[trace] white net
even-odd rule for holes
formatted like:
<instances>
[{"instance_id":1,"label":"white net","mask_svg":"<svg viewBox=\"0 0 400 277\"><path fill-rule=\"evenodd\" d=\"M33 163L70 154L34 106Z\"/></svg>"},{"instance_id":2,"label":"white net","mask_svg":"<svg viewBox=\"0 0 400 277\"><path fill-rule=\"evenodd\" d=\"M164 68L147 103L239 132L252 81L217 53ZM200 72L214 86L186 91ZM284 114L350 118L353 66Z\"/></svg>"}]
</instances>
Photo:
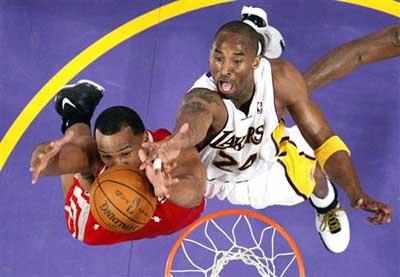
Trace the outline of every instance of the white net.
<instances>
[{"instance_id":1,"label":"white net","mask_svg":"<svg viewBox=\"0 0 400 277\"><path fill-rule=\"evenodd\" d=\"M274 225L251 216L251 214L238 214L236 215L225 215L218 218L210 218L189 234L181 241L172 265L169 276L244 276L254 276L256 271L261 276L275 277L276 276L300 276L297 266L296 259L299 254L294 251L292 245L295 242L286 240L289 235L278 224ZM245 268L237 264L246 265ZM251 267L253 271L248 270Z\"/></svg>"}]
</instances>

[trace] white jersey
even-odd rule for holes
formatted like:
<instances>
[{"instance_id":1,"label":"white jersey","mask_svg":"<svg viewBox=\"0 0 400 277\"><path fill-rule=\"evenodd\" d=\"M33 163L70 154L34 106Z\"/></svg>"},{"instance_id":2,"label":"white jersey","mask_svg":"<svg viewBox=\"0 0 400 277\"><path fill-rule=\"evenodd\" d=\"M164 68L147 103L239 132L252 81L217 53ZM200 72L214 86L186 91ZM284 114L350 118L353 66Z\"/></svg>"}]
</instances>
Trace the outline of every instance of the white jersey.
<instances>
[{"instance_id":1,"label":"white jersey","mask_svg":"<svg viewBox=\"0 0 400 277\"><path fill-rule=\"evenodd\" d=\"M212 140L212 141L201 150L200 154L203 162L207 166L208 181L217 180L221 182L235 181L237 183L248 179L255 175L261 158L268 163L274 161L277 150L271 137L272 133L280 123L275 109L274 92L272 80L271 66L268 60L261 59L260 65L254 72L255 92L247 115L236 107L231 100L225 99L223 101L226 107L228 114L226 125ZM210 74L205 74L195 82L192 88L205 88L211 90L217 91L216 85Z\"/></svg>"}]
</instances>

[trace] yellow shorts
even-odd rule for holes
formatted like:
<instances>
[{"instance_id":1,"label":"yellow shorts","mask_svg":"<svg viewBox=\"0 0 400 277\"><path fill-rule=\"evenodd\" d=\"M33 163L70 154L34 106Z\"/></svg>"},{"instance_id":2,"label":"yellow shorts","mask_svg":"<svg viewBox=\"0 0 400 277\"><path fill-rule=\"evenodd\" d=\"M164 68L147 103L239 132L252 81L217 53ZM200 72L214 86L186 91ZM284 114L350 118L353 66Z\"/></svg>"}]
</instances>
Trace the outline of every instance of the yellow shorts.
<instances>
[{"instance_id":1,"label":"yellow shorts","mask_svg":"<svg viewBox=\"0 0 400 277\"><path fill-rule=\"evenodd\" d=\"M296 143L292 140L293 136L291 137L284 137L279 144L279 148L278 161L281 164L285 171L285 176L288 182L296 192L303 197L306 198L310 197L313 191L316 184L314 177L314 173L316 168L316 161L315 157L307 154L299 149Z\"/></svg>"}]
</instances>

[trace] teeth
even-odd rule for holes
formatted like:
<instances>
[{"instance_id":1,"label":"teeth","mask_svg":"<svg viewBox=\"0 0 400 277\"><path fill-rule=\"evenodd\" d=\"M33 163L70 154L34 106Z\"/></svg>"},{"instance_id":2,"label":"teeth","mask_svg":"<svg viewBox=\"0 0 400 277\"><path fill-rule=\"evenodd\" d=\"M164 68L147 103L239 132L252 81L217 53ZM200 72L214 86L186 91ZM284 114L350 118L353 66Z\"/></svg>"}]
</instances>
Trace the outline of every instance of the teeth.
<instances>
[{"instance_id":1,"label":"teeth","mask_svg":"<svg viewBox=\"0 0 400 277\"><path fill-rule=\"evenodd\" d=\"M227 82L221 82L221 86L223 91L230 91L232 88L232 84Z\"/></svg>"}]
</instances>

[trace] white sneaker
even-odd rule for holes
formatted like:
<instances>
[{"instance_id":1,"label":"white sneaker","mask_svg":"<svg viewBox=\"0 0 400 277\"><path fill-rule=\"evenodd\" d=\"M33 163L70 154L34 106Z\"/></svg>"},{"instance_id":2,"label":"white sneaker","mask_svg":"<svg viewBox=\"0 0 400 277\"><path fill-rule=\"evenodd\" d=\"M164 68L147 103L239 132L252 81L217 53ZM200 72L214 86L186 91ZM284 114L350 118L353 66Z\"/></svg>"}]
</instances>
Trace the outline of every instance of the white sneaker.
<instances>
[{"instance_id":1,"label":"white sneaker","mask_svg":"<svg viewBox=\"0 0 400 277\"><path fill-rule=\"evenodd\" d=\"M285 42L282 35L279 30L273 27L268 24L268 17L266 11L262 9L257 7L247 6L243 6L241 13L241 21L249 25L264 37L265 47L263 55L264 56L270 59L274 59L279 58L282 54L285 48Z\"/></svg>"},{"instance_id":2,"label":"white sneaker","mask_svg":"<svg viewBox=\"0 0 400 277\"><path fill-rule=\"evenodd\" d=\"M344 252L348 245L350 240L350 229L349 222L348 218L344 209L338 204L335 208L323 214L316 213L316 227L318 231L322 241L328 250L334 253L339 253Z\"/></svg>"}]
</instances>

